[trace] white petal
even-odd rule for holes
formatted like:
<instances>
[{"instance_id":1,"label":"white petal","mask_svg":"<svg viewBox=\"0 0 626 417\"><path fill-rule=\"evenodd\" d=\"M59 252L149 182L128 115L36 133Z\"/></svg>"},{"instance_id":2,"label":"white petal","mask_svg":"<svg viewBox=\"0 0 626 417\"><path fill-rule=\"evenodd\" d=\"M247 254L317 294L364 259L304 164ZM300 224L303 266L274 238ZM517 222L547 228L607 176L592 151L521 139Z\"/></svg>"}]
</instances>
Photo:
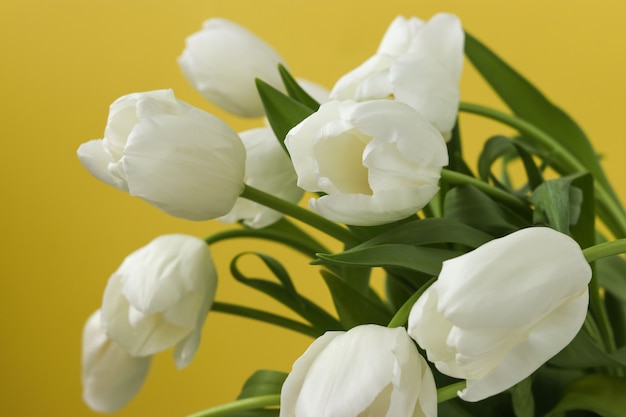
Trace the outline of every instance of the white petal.
<instances>
[{"instance_id":1,"label":"white petal","mask_svg":"<svg viewBox=\"0 0 626 417\"><path fill-rule=\"evenodd\" d=\"M423 21L415 17L408 19L402 16L397 16L392 22L385 33L378 48L377 53L388 54L388 55L397 56L407 53L411 45L412 40L424 25Z\"/></svg>"},{"instance_id":2,"label":"white petal","mask_svg":"<svg viewBox=\"0 0 626 417\"><path fill-rule=\"evenodd\" d=\"M108 168L113 162L111 154L106 151L103 146L103 142L101 139L97 139L81 144L77 150L77 154L81 163L93 176L99 180L117 188L123 191L129 191L126 182L111 175Z\"/></svg>"},{"instance_id":3,"label":"white petal","mask_svg":"<svg viewBox=\"0 0 626 417\"><path fill-rule=\"evenodd\" d=\"M358 67L341 77L333 87L330 94L330 98L334 100L344 100L353 99L357 101L387 98L392 94L392 87L388 79L385 79L394 58L392 56L381 54L377 54L371 57ZM382 77L378 75L382 73Z\"/></svg>"},{"instance_id":4,"label":"white petal","mask_svg":"<svg viewBox=\"0 0 626 417\"><path fill-rule=\"evenodd\" d=\"M107 337L100 324L100 314L98 310L89 318L84 327L82 339L82 374L83 398L89 407L95 411L108 413L117 411L127 404L139 391L146 377L150 367L151 357L132 357L118 345Z\"/></svg>"}]
</instances>

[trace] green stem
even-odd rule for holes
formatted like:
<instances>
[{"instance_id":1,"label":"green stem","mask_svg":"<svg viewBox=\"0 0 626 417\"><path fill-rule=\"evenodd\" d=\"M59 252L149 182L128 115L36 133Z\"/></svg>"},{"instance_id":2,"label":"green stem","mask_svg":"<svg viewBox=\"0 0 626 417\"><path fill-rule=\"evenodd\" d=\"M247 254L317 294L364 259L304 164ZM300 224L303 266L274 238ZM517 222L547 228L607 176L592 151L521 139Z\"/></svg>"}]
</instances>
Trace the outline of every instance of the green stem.
<instances>
[{"instance_id":1,"label":"green stem","mask_svg":"<svg viewBox=\"0 0 626 417\"><path fill-rule=\"evenodd\" d=\"M285 214L303 222L317 229L342 242L348 246L353 246L359 243L357 236L352 231L313 212L279 198L255 188L246 185L240 197L250 200Z\"/></svg>"},{"instance_id":2,"label":"green stem","mask_svg":"<svg viewBox=\"0 0 626 417\"><path fill-rule=\"evenodd\" d=\"M590 263L594 261L602 258L616 255L626 253L626 238L623 238L608 242L604 242L584 249L583 254L586 260Z\"/></svg>"},{"instance_id":3,"label":"green stem","mask_svg":"<svg viewBox=\"0 0 626 417\"><path fill-rule=\"evenodd\" d=\"M212 311L224 313L261 321L295 331L308 336L315 338L319 337L324 331L294 320L278 315L260 310L223 302L214 302L211 309Z\"/></svg>"},{"instance_id":4,"label":"green stem","mask_svg":"<svg viewBox=\"0 0 626 417\"><path fill-rule=\"evenodd\" d=\"M206 237L204 240L209 245L225 240L233 238L256 238L269 240L282 243L300 252L309 257L314 258L316 253L328 253L331 251L321 244L313 245L307 244L301 240L292 238L291 235L274 231L259 229L230 229L228 230L222 231Z\"/></svg>"},{"instance_id":5,"label":"green stem","mask_svg":"<svg viewBox=\"0 0 626 417\"><path fill-rule=\"evenodd\" d=\"M494 109L471 103L460 103L459 111L478 115L498 121L513 128L526 135L534 139L549 149L559 162L564 165L565 171L570 173L583 172L588 172L588 169L563 146L552 137L535 126L516 116L504 113ZM620 229L616 234L617 237L626 237L626 216L623 210L611 196L611 194L598 182L594 180L594 190L598 204L602 206L603 210L599 212L610 217L609 224L614 224Z\"/></svg>"},{"instance_id":6,"label":"green stem","mask_svg":"<svg viewBox=\"0 0 626 417\"><path fill-rule=\"evenodd\" d=\"M437 278L433 277L418 289L399 309L393 317L389 323L387 327L391 328L398 327L402 327L407 324L409 315L412 308L415 303L419 298L426 290L431 285L435 282Z\"/></svg>"},{"instance_id":7,"label":"green stem","mask_svg":"<svg viewBox=\"0 0 626 417\"><path fill-rule=\"evenodd\" d=\"M244 411L262 408L270 406L278 406L280 403L280 394L269 395L247 398L224 404L186 416L189 417L212 417L226 415L236 412Z\"/></svg>"},{"instance_id":8,"label":"green stem","mask_svg":"<svg viewBox=\"0 0 626 417\"><path fill-rule=\"evenodd\" d=\"M442 180L451 184L469 184L474 186L497 201L499 201L511 207L521 211L528 211L529 207L523 200L501 189L492 186L485 182L470 176L454 171L443 169L441 175Z\"/></svg>"},{"instance_id":9,"label":"green stem","mask_svg":"<svg viewBox=\"0 0 626 417\"><path fill-rule=\"evenodd\" d=\"M466 388L466 381L464 380L441 388L437 390L437 402L440 403L456 398L458 392Z\"/></svg>"}]
</instances>

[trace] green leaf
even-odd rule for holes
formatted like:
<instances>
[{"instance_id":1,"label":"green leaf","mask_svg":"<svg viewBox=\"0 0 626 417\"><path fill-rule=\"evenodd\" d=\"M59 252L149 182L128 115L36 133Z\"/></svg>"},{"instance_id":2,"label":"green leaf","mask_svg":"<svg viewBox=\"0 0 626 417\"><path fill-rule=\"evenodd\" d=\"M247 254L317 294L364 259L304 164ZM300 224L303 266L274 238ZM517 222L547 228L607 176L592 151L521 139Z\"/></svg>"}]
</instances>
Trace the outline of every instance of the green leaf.
<instances>
[{"instance_id":1,"label":"green leaf","mask_svg":"<svg viewBox=\"0 0 626 417\"><path fill-rule=\"evenodd\" d=\"M392 317L392 313L381 304L373 302L372 299L364 296L354 289L339 277L326 270L321 270L321 273L330 291L338 314L341 322L347 329L363 324L373 324L386 325Z\"/></svg>"},{"instance_id":2,"label":"green leaf","mask_svg":"<svg viewBox=\"0 0 626 417\"><path fill-rule=\"evenodd\" d=\"M566 411L575 410L585 410L592 411L603 417L624 417L626 413L626 379L598 374L591 374L583 377L577 380L567 387L566 392L557 405L546 417L556 417L563 416Z\"/></svg>"},{"instance_id":3,"label":"green leaf","mask_svg":"<svg viewBox=\"0 0 626 417\"><path fill-rule=\"evenodd\" d=\"M434 276L439 274L443 261L460 255L461 253L456 251L426 247L398 244L385 244L380 246L367 247L357 250L353 250L336 254L318 254L319 260L312 262L314 264L329 264L359 266L376 267L398 267L414 271L419 271Z\"/></svg>"},{"instance_id":4,"label":"green leaf","mask_svg":"<svg viewBox=\"0 0 626 417\"><path fill-rule=\"evenodd\" d=\"M253 252L244 252L239 254L231 261L230 268L231 273L236 280L273 298L292 310L298 314L314 326L321 330L338 329L342 329L341 324L331 315L312 301L305 297L298 294L287 272L281 264L276 260L264 254ZM263 262L279 281L279 283L259 278L251 278L242 273L237 264L240 259L247 255L257 256Z\"/></svg>"},{"instance_id":5,"label":"green leaf","mask_svg":"<svg viewBox=\"0 0 626 417\"><path fill-rule=\"evenodd\" d=\"M404 223L386 231L382 232L376 236L344 252L358 251L368 247L391 243L396 244L421 245L440 244L459 244L474 248L480 246L488 241L494 239L492 235L457 221L443 218L428 218L426 219L419 219Z\"/></svg>"},{"instance_id":6,"label":"green leaf","mask_svg":"<svg viewBox=\"0 0 626 417\"><path fill-rule=\"evenodd\" d=\"M525 169L528 184L530 189L533 190L543 182L542 174L535 164L530 153L522 146L510 138L502 136L494 136L486 141L478 161L478 172L481 179L486 182L491 179L500 184L497 180L497 176L492 173L492 165L499 159L505 156L508 156L507 160L511 159L512 156L521 158Z\"/></svg>"},{"instance_id":7,"label":"green leaf","mask_svg":"<svg viewBox=\"0 0 626 417\"><path fill-rule=\"evenodd\" d=\"M267 395L280 394L282 386L288 374L283 372L268 370L258 370L250 377L246 381L237 399L241 399Z\"/></svg>"},{"instance_id":8,"label":"green leaf","mask_svg":"<svg viewBox=\"0 0 626 417\"><path fill-rule=\"evenodd\" d=\"M589 140L582 130L570 116L552 103L533 85L521 75L474 37L466 33L465 44L465 53L472 64L511 110L515 114L536 126L551 136L570 151L576 159L582 163L599 183L610 193L612 199L618 202L617 197L603 171L596 153Z\"/></svg>"},{"instance_id":9,"label":"green leaf","mask_svg":"<svg viewBox=\"0 0 626 417\"><path fill-rule=\"evenodd\" d=\"M459 122L458 118L453 128L451 137L447 144L449 160L448 169L465 174L466 175L473 176L472 172L463 158L462 145L460 134Z\"/></svg>"},{"instance_id":10,"label":"green leaf","mask_svg":"<svg viewBox=\"0 0 626 417\"><path fill-rule=\"evenodd\" d=\"M288 96L261 80L256 79L256 85L266 113L267 118L276 136L283 147L286 150L284 143L287 133L295 126L314 112L314 111L305 105Z\"/></svg>"},{"instance_id":11,"label":"green leaf","mask_svg":"<svg viewBox=\"0 0 626 417\"><path fill-rule=\"evenodd\" d=\"M531 224L530 219L526 219L497 203L484 193L472 185L466 184L461 184L448 191L445 197L444 204L444 218L450 220L465 224L474 228L495 236L501 236L512 232Z\"/></svg>"},{"instance_id":12,"label":"green leaf","mask_svg":"<svg viewBox=\"0 0 626 417\"><path fill-rule=\"evenodd\" d=\"M320 105L317 101L310 96L299 84L297 81L282 64L279 64L279 71L284 85L286 89L289 96L294 99L303 104L313 111L317 111Z\"/></svg>"},{"instance_id":13,"label":"green leaf","mask_svg":"<svg viewBox=\"0 0 626 417\"><path fill-rule=\"evenodd\" d=\"M310 248L315 248L317 252L327 252L328 250L322 244L284 217L281 218L281 219L274 223L261 229L253 229L251 230L270 231L275 232L281 235L285 235L289 236L291 240L296 240L302 242L303 246Z\"/></svg>"},{"instance_id":14,"label":"green leaf","mask_svg":"<svg viewBox=\"0 0 626 417\"><path fill-rule=\"evenodd\" d=\"M572 369L583 369L606 366L616 366L620 363L606 353L602 348L595 343L592 339L585 331L581 330L571 342L560 352L549 361L549 364L558 367Z\"/></svg>"},{"instance_id":15,"label":"green leaf","mask_svg":"<svg viewBox=\"0 0 626 417\"><path fill-rule=\"evenodd\" d=\"M587 193L591 193L591 195L583 195L583 190L574 186L574 181L585 176L590 178L589 174L579 174L550 180L545 182L534 191L529 200L535 205L534 220L537 223L545 222L556 230L566 234L570 234L570 226L576 224L580 221L593 221L593 189L592 182L587 183ZM590 202L591 217L587 220L585 216L581 216L582 206L583 202ZM590 242L579 242L582 247L586 247ZM585 241L589 239L589 232L585 231L586 236ZM591 232L592 240L594 235L594 231L592 227ZM588 228L579 229L581 232ZM584 243L588 244L583 246Z\"/></svg>"},{"instance_id":16,"label":"green leaf","mask_svg":"<svg viewBox=\"0 0 626 417\"><path fill-rule=\"evenodd\" d=\"M534 403L534 399L532 391L532 381L531 377L528 377L523 380L509 389L512 399L513 409L516 417L534 417L534 411L535 407Z\"/></svg>"}]
</instances>

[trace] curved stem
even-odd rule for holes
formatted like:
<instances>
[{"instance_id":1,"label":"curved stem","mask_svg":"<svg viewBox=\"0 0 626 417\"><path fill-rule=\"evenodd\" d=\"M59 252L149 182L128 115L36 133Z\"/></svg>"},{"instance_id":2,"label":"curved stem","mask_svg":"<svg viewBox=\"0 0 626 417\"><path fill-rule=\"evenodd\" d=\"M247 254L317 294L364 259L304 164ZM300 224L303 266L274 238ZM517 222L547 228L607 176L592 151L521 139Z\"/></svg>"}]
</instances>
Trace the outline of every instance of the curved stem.
<instances>
[{"instance_id":1,"label":"curved stem","mask_svg":"<svg viewBox=\"0 0 626 417\"><path fill-rule=\"evenodd\" d=\"M314 258L316 253L329 253L329 250L321 244L315 246L306 244L306 243L298 239L293 239L289 234L281 233L274 231L258 229L231 229L216 233L206 237L204 240L208 245L216 243L220 241L235 238L257 238L269 240L282 243L300 252L309 257Z\"/></svg>"},{"instance_id":2,"label":"curved stem","mask_svg":"<svg viewBox=\"0 0 626 417\"><path fill-rule=\"evenodd\" d=\"M231 413L262 408L270 406L278 406L280 403L280 394L269 395L247 398L224 404L186 416L189 417L212 417L231 414Z\"/></svg>"},{"instance_id":3,"label":"curved stem","mask_svg":"<svg viewBox=\"0 0 626 417\"><path fill-rule=\"evenodd\" d=\"M240 196L241 197L273 209L303 222L317 229L342 242L348 246L352 246L359 243L357 236L350 230L315 213L255 188L245 185L244 190Z\"/></svg>"},{"instance_id":4,"label":"curved stem","mask_svg":"<svg viewBox=\"0 0 626 417\"><path fill-rule=\"evenodd\" d=\"M268 312L251 308L223 302L214 302L210 311L220 312L256 320L261 321L295 331L308 336L315 338L319 337L324 331L294 320Z\"/></svg>"},{"instance_id":5,"label":"curved stem","mask_svg":"<svg viewBox=\"0 0 626 417\"><path fill-rule=\"evenodd\" d=\"M586 260L590 263L594 261L602 258L616 255L626 253L626 238L623 238L608 242L605 242L583 249L583 254Z\"/></svg>"},{"instance_id":6,"label":"curved stem","mask_svg":"<svg viewBox=\"0 0 626 417\"><path fill-rule=\"evenodd\" d=\"M442 180L451 184L469 184L474 186L497 201L499 201L509 206L518 210L527 211L529 210L529 206L521 199L503 190L492 186L485 182L468 175L467 175L454 171L443 169L441 175Z\"/></svg>"},{"instance_id":7,"label":"curved stem","mask_svg":"<svg viewBox=\"0 0 626 417\"><path fill-rule=\"evenodd\" d=\"M458 392L466 388L466 381L464 380L441 388L437 390L437 402L440 403L456 398L458 394Z\"/></svg>"},{"instance_id":8,"label":"curved stem","mask_svg":"<svg viewBox=\"0 0 626 417\"><path fill-rule=\"evenodd\" d=\"M563 146L552 137L535 126L516 116L504 113L494 109L471 103L460 103L459 111L478 115L498 121L513 128L526 135L534 139L549 149L556 158L570 173L581 172L586 172L589 170ZM603 207L605 215L611 218L610 223L616 225L620 230L616 232L612 231L617 237L626 237L626 216L624 212L603 186L594 180L594 191L596 195L597 202Z\"/></svg>"}]
</instances>

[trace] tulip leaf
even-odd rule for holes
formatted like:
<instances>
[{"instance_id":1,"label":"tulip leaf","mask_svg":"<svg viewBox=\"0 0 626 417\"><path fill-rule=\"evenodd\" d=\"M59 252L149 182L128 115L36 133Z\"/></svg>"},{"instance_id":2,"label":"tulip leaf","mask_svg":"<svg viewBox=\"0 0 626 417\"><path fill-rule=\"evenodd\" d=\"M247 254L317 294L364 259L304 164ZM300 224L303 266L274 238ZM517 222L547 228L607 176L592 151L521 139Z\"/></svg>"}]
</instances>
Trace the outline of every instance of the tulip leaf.
<instances>
[{"instance_id":1,"label":"tulip leaf","mask_svg":"<svg viewBox=\"0 0 626 417\"><path fill-rule=\"evenodd\" d=\"M585 410L594 412L603 417L623 417L626 413L626 379L599 374L592 374L583 377L575 381L567 387L563 396L556 406L546 417L560 417L565 415L565 412L573 410Z\"/></svg>"},{"instance_id":2,"label":"tulip leaf","mask_svg":"<svg viewBox=\"0 0 626 417\"><path fill-rule=\"evenodd\" d=\"M466 163L463 157L461 137L460 136L459 120L457 120L453 128L451 137L447 144L449 161L448 168L449 169L466 175L473 176L473 173Z\"/></svg>"},{"instance_id":3,"label":"tulip leaf","mask_svg":"<svg viewBox=\"0 0 626 417\"><path fill-rule=\"evenodd\" d=\"M383 305L375 302L370 298L364 296L339 277L326 270L321 270L321 273L331 293L333 301L341 322L347 329L363 324L373 324L386 325L392 317L392 313Z\"/></svg>"},{"instance_id":4,"label":"tulip leaf","mask_svg":"<svg viewBox=\"0 0 626 417\"><path fill-rule=\"evenodd\" d=\"M237 399L241 399L260 396L269 395L280 394L282 386L288 374L283 372L268 370L259 370L247 379Z\"/></svg>"},{"instance_id":5,"label":"tulip leaf","mask_svg":"<svg viewBox=\"0 0 626 417\"><path fill-rule=\"evenodd\" d=\"M575 369L584 369L605 366L616 366L620 365L618 361L608 354L596 343L592 339L585 331L581 330L571 342L560 352L549 361L550 365L562 368Z\"/></svg>"},{"instance_id":6,"label":"tulip leaf","mask_svg":"<svg viewBox=\"0 0 626 417\"><path fill-rule=\"evenodd\" d=\"M303 243L304 246L311 248L316 248L317 252L326 251L326 248L319 242L283 216L281 219L261 229L250 229L253 230L268 231L275 232L279 234L289 236L290 239L295 239Z\"/></svg>"},{"instance_id":7,"label":"tulip leaf","mask_svg":"<svg viewBox=\"0 0 626 417\"><path fill-rule=\"evenodd\" d=\"M505 188L493 173L491 168L498 159L508 156L509 160L513 156L521 159L525 169L529 187L532 191L543 182L543 178L530 153L521 145L510 138L503 136L494 136L486 141L478 161L478 173L481 179L486 182L491 179L498 185Z\"/></svg>"},{"instance_id":8,"label":"tulip leaf","mask_svg":"<svg viewBox=\"0 0 626 417\"><path fill-rule=\"evenodd\" d=\"M513 212L507 208L498 204L487 195L472 185L466 184L461 184L448 191L446 194L444 202L444 218L448 220L454 221L465 224L469 226L495 236L501 236L512 232L531 224L530 219L526 219Z\"/></svg>"},{"instance_id":9,"label":"tulip leaf","mask_svg":"<svg viewBox=\"0 0 626 417\"><path fill-rule=\"evenodd\" d=\"M515 114L536 126L551 136L563 146L570 151L575 158L582 163L593 176L611 195L612 199L618 202L617 197L603 171L593 147L583 131L569 115L549 101L538 89L483 44L471 35L466 33L465 44L465 53L472 64L498 95Z\"/></svg>"},{"instance_id":10,"label":"tulip leaf","mask_svg":"<svg viewBox=\"0 0 626 417\"><path fill-rule=\"evenodd\" d=\"M287 272L281 264L276 260L267 255L255 252L244 252L239 254L231 261L230 268L231 273L236 280L273 298L292 310L298 314L314 326L322 331L332 329L342 329L341 324L331 315L312 301L305 297L298 294ZM279 283L257 278L251 278L242 273L237 265L239 260L245 255L252 255L261 259L279 281Z\"/></svg>"},{"instance_id":11,"label":"tulip leaf","mask_svg":"<svg viewBox=\"0 0 626 417\"><path fill-rule=\"evenodd\" d=\"M301 87L297 81L282 64L279 64L279 71L281 78L289 96L294 99L303 104L315 112L319 108L320 104L314 99Z\"/></svg>"},{"instance_id":12,"label":"tulip leaf","mask_svg":"<svg viewBox=\"0 0 626 417\"><path fill-rule=\"evenodd\" d=\"M425 219L419 219L403 223L379 234L365 242L350 249L345 252L357 251L367 247L390 243L397 244L420 245L439 244L437 243L450 244L459 244L467 246L471 248L475 248L493 239L492 235L457 221L443 218L427 218Z\"/></svg>"},{"instance_id":13,"label":"tulip leaf","mask_svg":"<svg viewBox=\"0 0 626 417\"><path fill-rule=\"evenodd\" d=\"M523 380L509 389L512 397L512 403L515 417L534 417L534 411L535 407L533 394L532 391L532 381L531 377L528 377Z\"/></svg>"},{"instance_id":14,"label":"tulip leaf","mask_svg":"<svg viewBox=\"0 0 626 417\"><path fill-rule=\"evenodd\" d=\"M295 126L314 112L313 110L296 100L284 94L275 88L259 79L256 79L256 85L264 107L266 115L271 127L282 146L286 150L284 143L287 133Z\"/></svg>"},{"instance_id":15,"label":"tulip leaf","mask_svg":"<svg viewBox=\"0 0 626 417\"><path fill-rule=\"evenodd\" d=\"M401 244L385 244L375 246L362 248L358 250L352 250L335 254L318 254L318 260L313 262L315 264L327 264L348 265L366 267L397 267L415 271L423 272L432 276L438 275L441 269L443 261L460 255L462 253L450 250Z\"/></svg>"}]
</instances>

